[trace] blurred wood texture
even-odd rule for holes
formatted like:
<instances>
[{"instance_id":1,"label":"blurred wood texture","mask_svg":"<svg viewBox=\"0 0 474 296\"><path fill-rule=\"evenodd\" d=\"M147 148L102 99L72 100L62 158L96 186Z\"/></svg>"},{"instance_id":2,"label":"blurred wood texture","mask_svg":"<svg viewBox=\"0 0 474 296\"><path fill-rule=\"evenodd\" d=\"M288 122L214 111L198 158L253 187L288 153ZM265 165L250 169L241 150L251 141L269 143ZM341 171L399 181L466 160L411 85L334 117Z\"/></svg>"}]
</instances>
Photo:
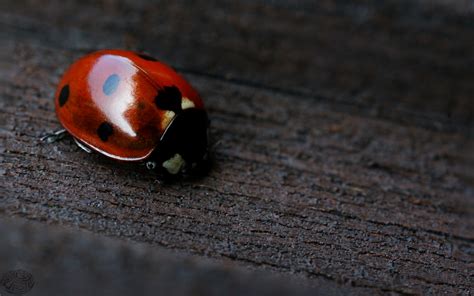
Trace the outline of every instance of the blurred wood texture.
<instances>
[{"instance_id":1,"label":"blurred wood texture","mask_svg":"<svg viewBox=\"0 0 474 296\"><path fill-rule=\"evenodd\" d=\"M474 8L471 1L300 1L241 1L229 2L195 1L1 1L0 6L0 32L1 176L0 216L89 230L100 235L144 243L150 248L216 260L224 265L243 266L261 273L297 278L324 291L325 286L341 293L468 294L474 290L474 42ZM207 177L162 184L142 166L119 164L96 154L88 155L76 147L71 139L50 145L39 143L39 137L60 127L54 112L53 96L59 77L71 62L85 53L103 48L121 48L144 51L175 67L201 92L212 118L213 168Z\"/></svg>"}]
</instances>

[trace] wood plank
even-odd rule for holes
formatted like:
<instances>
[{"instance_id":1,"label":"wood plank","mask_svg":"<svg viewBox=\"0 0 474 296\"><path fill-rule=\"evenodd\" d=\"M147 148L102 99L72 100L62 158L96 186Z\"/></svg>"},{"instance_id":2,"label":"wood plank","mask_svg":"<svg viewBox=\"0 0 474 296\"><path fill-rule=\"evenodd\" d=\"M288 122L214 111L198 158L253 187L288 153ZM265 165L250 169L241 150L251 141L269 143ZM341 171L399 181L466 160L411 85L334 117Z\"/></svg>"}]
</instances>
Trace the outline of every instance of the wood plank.
<instances>
[{"instance_id":1,"label":"wood plank","mask_svg":"<svg viewBox=\"0 0 474 296\"><path fill-rule=\"evenodd\" d=\"M33 276L34 284L28 295L60 295L67 291L67 295L158 295L222 295L223 290L228 295L313 295L317 294L332 295L352 294L361 295L368 290L351 287L341 287L335 283L325 279L321 279L311 284L296 276L270 275L248 270L231 263L223 264L214 260L188 256L144 244L101 237L81 230L67 230L60 227L46 227L37 223L25 222L20 219L0 219L0 231L2 238L0 245L0 275L5 273L10 269L14 270L21 269L28 272Z\"/></svg>"},{"instance_id":2,"label":"wood plank","mask_svg":"<svg viewBox=\"0 0 474 296\"><path fill-rule=\"evenodd\" d=\"M469 1L332 1L304 1L291 4L280 1L244 1L214 4L204 1L149 2L145 1L95 1L82 3L79 10L74 2L50 1L43 5L24 5L19 1L3 1L3 25L18 37L34 37L33 32L40 32L51 46L72 49L92 50L105 47L123 47L145 50L183 70L209 74L261 86L286 90L319 100L327 100L347 105L364 114L442 130L471 132L474 121L474 106L472 96L474 92L474 43L473 8Z\"/></svg>"},{"instance_id":3,"label":"wood plank","mask_svg":"<svg viewBox=\"0 0 474 296\"><path fill-rule=\"evenodd\" d=\"M359 28L367 35L347 34L346 28L356 21L344 2L331 8L332 1L324 1L314 18L311 11L282 5L227 4L211 8L202 2L185 9L182 2L166 6L150 6L141 2L94 2L77 9L73 4L34 6L29 7L5 1L1 16L2 21L0 68L2 175L0 212L2 216L12 216L87 229L95 233L137 241L176 252L234 262L269 273L295 274L310 281L327 280L342 289L352 286L375 293L392 292L406 294L433 293L459 294L472 292L472 263L474 259L473 139L468 136L472 126L472 58L468 53L473 41L462 34L444 48L448 38L474 29L466 21L471 11L460 12L449 5L438 24L428 17L440 11L440 7L426 8L421 2L374 6L375 11L393 15L388 28L401 30L395 39L384 39L387 27L377 27L370 21ZM103 47L145 48L180 69L204 97L212 119L213 167L209 175L200 179L187 179L171 184L162 184L142 166L118 164L97 155L86 155L69 139L53 145L39 144L39 136L60 126L54 115L53 94L57 80L69 63L89 50ZM376 80L359 88L378 94L370 98L358 96L350 87L368 74ZM405 82L421 74L430 88L415 84L387 87L398 73ZM323 49L330 62L303 59L314 55L316 49ZM374 56L380 55L379 66L358 69L362 62L368 64ZM335 74L348 73L345 78L329 79L325 70ZM426 38L422 47L410 37ZM318 42L302 42L315 34ZM334 49L335 44L342 44L348 51ZM316 27L321 22L327 25L323 31ZM448 89L453 99L446 105ZM414 13L406 15L402 10L407 7ZM406 42L394 48L402 36ZM407 98L395 103L394 96ZM415 22L422 12L428 16ZM291 54L291 59L276 61Z\"/></svg>"}]
</instances>

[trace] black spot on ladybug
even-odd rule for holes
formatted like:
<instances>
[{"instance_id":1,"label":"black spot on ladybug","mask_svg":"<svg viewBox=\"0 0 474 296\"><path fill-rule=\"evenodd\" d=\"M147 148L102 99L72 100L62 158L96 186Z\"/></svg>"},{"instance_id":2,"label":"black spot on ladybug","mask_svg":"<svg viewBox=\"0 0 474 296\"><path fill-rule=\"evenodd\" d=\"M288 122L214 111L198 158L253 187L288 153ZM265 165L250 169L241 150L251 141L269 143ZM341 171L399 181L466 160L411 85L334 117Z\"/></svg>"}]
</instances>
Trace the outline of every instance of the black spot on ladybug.
<instances>
[{"instance_id":1,"label":"black spot on ladybug","mask_svg":"<svg viewBox=\"0 0 474 296\"><path fill-rule=\"evenodd\" d=\"M155 98L155 103L157 107L163 110L169 110L173 111L177 113L181 111L182 110L181 105L181 101L182 97L181 93L177 87L175 86L167 86L160 90L158 94Z\"/></svg>"},{"instance_id":2,"label":"black spot on ladybug","mask_svg":"<svg viewBox=\"0 0 474 296\"><path fill-rule=\"evenodd\" d=\"M67 102L69 95L69 85L65 85L61 90L61 91L58 98L59 106L61 107Z\"/></svg>"},{"instance_id":3,"label":"black spot on ladybug","mask_svg":"<svg viewBox=\"0 0 474 296\"><path fill-rule=\"evenodd\" d=\"M102 141L107 141L109 137L113 134L113 127L107 122L103 122L99 127L97 130L97 133L99 137Z\"/></svg>"},{"instance_id":4,"label":"black spot on ladybug","mask_svg":"<svg viewBox=\"0 0 474 296\"><path fill-rule=\"evenodd\" d=\"M157 61L157 59L148 55L144 54L137 53L137 55L141 58L145 60L152 61Z\"/></svg>"}]
</instances>

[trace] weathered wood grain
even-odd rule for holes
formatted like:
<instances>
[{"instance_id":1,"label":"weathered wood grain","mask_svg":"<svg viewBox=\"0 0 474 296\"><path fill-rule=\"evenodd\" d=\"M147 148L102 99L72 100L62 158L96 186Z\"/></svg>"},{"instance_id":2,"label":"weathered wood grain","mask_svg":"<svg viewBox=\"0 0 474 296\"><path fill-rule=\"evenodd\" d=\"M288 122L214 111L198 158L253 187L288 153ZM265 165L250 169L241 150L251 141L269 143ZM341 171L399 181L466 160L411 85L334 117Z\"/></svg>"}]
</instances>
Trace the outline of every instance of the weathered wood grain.
<instances>
[{"instance_id":1,"label":"weathered wood grain","mask_svg":"<svg viewBox=\"0 0 474 296\"><path fill-rule=\"evenodd\" d=\"M328 100L340 103L366 115L386 118L407 124L413 123L435 129L472 132L474 108L472 101L474 73L474 27L472 2L463 0L441 1L337 1L331 0L315 1L242 1L211 4L206 1L83 1L80 6L73 1L22 2L5 0L0 7L5 28L15 34L17 40L36 43L31 37L49 29L55 33L43 35L43 41L56 48L90 51L102 47L126 47L145 50L185 70L214 75L219 77L292 92L319 100Z\"/></svg>"},{"instance_id":2,"label":"weathered wood grain","mask_svg":"<svg viewBox=\"0 0 474 296\"><path fill-rule=\"evenodd\" d=\"M303 280L294 276L270 276L255 271L251 271L218 261L184 255L145 244L120 241L97 236L80 230L66 230L56 227L47 227L18 219L0 219L0 231L2 238L0 245L0 275L12 268L25 270L33 275L35 284L27 295L189 295L272 295L310 295L321 294L328 295L361 294L364 290L351 287L342 287L326 279L316 280L311 287ZM0 290L3 293L3 286Z\"/></svg>"},{"instance_id":3,"label":"weathered wood grain","mask_svg":"<svg viewBox=\"0 0 474 296\"><path fill-rule=\"evenodd\" d=\"M231 261L261 270L282 273L294 273L309 280L326 279L344 288L350 285L376 293L391 292L406 294L432 293L467 294L473 290L474 234L474 168L472 129L474 67L471 10L459 10L460 2L448 2L442 6L417 2L351 3L327 1L317 4L285 5L277 1L271 5L246 3L213 5L203 2L164 5L113 1L85 3L79 8L75 2L22 5L5 0L1 8L2 33L1 80L2 200L0 210L3 216L15 216L88 229L97 233L138 241L185 253ZM171 184L161 184L143 167L115 163L99 156L83 154L69 139L53 145L40 144L38 137L59 127L54 114L52 97L57 80L69 63L87 51L105 47L145 49L181 70L204 97L212 119L213 167L209 175L200 179L187 179Z\"/></svg>"}]
</instances>

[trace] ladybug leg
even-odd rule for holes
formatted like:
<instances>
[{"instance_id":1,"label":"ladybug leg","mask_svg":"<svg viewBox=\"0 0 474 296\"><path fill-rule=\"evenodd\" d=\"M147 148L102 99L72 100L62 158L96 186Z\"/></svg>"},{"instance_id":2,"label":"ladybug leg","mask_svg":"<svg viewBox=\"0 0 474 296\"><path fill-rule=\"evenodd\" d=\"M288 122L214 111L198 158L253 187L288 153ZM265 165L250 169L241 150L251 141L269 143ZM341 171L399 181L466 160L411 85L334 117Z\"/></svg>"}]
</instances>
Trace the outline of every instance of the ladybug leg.
<instances>
[{"instance_id":1,"label":"ladybug leg","mask_svg":"<svg viewBox=\"0 0 474 296\"><path fill-rule=\"evenodd\" d=\"M51 133L50 133L40 138L41 141L48 143L53 143L62 139L66 136L67 132L65 129L61 129Z\"/></svg>"},{"instance_id":2,"label":"ladybug leg","mask_svg":"<svg viewBox=\"0 0 474 296\"><path fill-rule=\"evenodd\" d=\"M91 153L92 151L91 149L86 146L81 142L78 139L74 138L73 138L77 146L83 150L88 153Z\"/></svg>"}]
</instances>

